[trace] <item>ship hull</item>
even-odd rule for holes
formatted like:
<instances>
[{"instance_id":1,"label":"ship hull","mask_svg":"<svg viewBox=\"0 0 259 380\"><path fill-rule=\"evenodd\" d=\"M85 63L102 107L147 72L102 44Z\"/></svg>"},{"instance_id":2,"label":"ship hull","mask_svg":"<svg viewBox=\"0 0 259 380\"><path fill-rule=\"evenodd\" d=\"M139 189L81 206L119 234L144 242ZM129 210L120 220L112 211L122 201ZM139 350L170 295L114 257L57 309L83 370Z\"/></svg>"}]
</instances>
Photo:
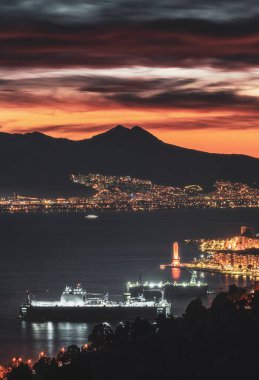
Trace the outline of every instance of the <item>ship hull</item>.
<instances>
[{"instance_id":1,"label":"ship hull","mask_svg":"<svg viewBox=\"0 0 259 380\"><path fill-rule=\"evenodd\" d=\"M48 307L26 306L22 306L20 313L20 318L31 321L75 321L92 322L107 321L134 320L139 317L141 317L150 320L155 320L159 314L169 314L170 312L169 307L156 308L158 307L128 307L124 306L114 307L107 307L103 306L99 307L87 307L81 306L69 307L61 306L63 307L54 306Z\"/></svg>"},{"instance_id":2,"label":"ship hull","mask_svg":"<svg viewBox=\"0 0 259 380\"><path fill-rule=\"evenodd\" d=\"M170 298L176 296L181 296L200 297L204 297L207 295L208 287L207 285L195 286L190 286L188 285L184 287L182 285L181 287L177 286L169 285L165 285L165 296L166 298Z\"/></svg>"},{"instance_id":3,"label":"ship hull","mask_svg":"<svg viewBox=\"0 0 259 380\"><path fill-rule=\"evenodd\" d=\"M165 284L163 288L164 292L164 296L167 300L171 300L174 297L204 297L207 295L208 287L207 285L195 286L190 285L182 286L176 286L172 284ZM146 300L152 300L155 298L161 298L161 294L155 289L153 289L147 286L138 286L130 287L129 292L132 297L136 297L142 294Z\"/></svg>"}]
</instances>

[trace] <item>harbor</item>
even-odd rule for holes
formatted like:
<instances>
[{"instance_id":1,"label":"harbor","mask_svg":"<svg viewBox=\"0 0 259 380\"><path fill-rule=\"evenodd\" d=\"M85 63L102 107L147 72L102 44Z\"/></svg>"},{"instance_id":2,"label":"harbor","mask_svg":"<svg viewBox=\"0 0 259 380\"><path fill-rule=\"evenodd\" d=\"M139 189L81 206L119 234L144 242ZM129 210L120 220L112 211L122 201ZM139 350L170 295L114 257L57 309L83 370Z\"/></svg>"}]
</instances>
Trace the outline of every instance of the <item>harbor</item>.
<instances>
[{"instance_id":1,"label":"harbor","mask_svg":"<svg viewBox=\"0 0 259 380\"><path fill-rule=\"evenodd\" d=\"M133 284L139 281L139 272L143 271L143 281L153 284L166 283L191 283L192 276L189 270L176 268L160 269L159 264L171 262L171 242L179 241L181 262L190 262L201 253L193 244L184 244L185 239L193 239L202 238L213 239L217 236L234 236L238 231L244 219L254 223L258 230L256 210L234 210L175 210L136 214L104 213L97 219L97 223L85 220L85 213L51 214L2 215L1 219L2 241L2 252L9 252L3 256L1 268L0 294L2 306L2 322L0 328L0 347L6 347L0 353L2 363L7 361L13 355L35 359L42 350L53 356L58 347L68 346L72 342L79 346L83 345L95 322L75 321L28 321L24 319L17 319L20 305L24 303L26 296L26 290L36 291L48 289L48 293L35 293L36 301L59 301L66 284L73 285L80 281L89 293L103 293L108 288L111 300L122 302L116 297L127 291L125 286L129 281ZM211 290L218 292L226 290L233 282L240 287L251 286L251 279L242 276L236 277L220 273L198 272L197 280L208 284L208 293L202 299L205 306L209 308L213 296ZM171 299L173 316L181 316L193 296L186 294L182 296L174 295ZM12 234L19 229L20 239L12 240ZM174 286L181 291L189 288ZM111 324L114 328L116 323L112 320ZM37 251L37 260L34 259Z\"/></svg>"},{"instance_id":2,"label":"harbor","mask_svg":"<svg viewBox=\"0 0 259 380\"><path fill-rule=\"evenodd\" d=\"M200 247L201 253L197 259L195 256L191 262L181 263L177 241L173 246L171 263L167 264L161 264L160 267L162 270L169 268L185 269L191 271L218 273L236 276L245 276L250 277L256 280L259 278L259 239L253 228L249 226L242 226L241 228L240 235L229 239L201 240Z\"/></svg>"}]
</instances>

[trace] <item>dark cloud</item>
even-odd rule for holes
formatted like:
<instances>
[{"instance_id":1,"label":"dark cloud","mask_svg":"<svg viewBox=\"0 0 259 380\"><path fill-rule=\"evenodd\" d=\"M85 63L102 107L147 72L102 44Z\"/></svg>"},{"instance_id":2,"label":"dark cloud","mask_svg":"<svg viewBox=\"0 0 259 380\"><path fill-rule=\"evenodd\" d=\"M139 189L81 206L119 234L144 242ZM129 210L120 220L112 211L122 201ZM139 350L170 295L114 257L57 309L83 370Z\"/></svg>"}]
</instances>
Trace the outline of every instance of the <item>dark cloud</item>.
<instances>
[{"instance_id":1,"label":"dark cloud","mask_svg":"<svg viewBox=\"0 0 259 380\"><path fill-rule=\"evenodd\" d=\"M132 92L163 90L167 88L181 88L190 85L194 85L197 81L197 79L191 78L181 78L177 77L167 78L156 78L150 79L143 77L124 78L101 75L63 75L65 76L43 77L38 77L27 79L12 79L0 80L0 91L17 91L22 90L33 91L39 89L48 89L52 88L55 89L60 87L73 88L83 93L85 92L116 93L123 93L126 91Z\"/></svg>"},{"instance_id":2,"label":"dark cloud","mask_svg":"<svg viewBox=\"0 0 259 380\"><path fill-rule=\"evenodd\" d=\"M130 107L146 109L190 109L202 110L215 109L235 109L248 111L251 110L255 111L259 110L259 102L256 97L248 96L241 96L232 91L216 91L212 92L197 90L193 91L183 90L176 90L173 92L165 92L150 96L143 97L136 94L128 93L108 96L108 99L112 100L126 107Z\"/></svg>"},{"instance_id":3,"label":"dark cloud","mask_svg":"<svg viewBox=\"0 0 259 380\"><path fill-rule=\"evenodd\" d=\"M236 114L228 117L224 116L210 117L198 117L194 120L190 120L190 118L172 119L163 123L158 121L154 123L146 122L143 126L149 130L164 131L171 132L179 130L179 131L212 130L231 130L235 131L248 130L258 130L259 126L259 122L258 115L238 115Z\"/></svg>"},{"instance_id":4,"label":"dark cloud","mask_svg":"<svg viewBox=\"0 0 259 380\"><path fill-rule=\"evenodd\" d=\"M148 72L142 77L123 78L100 75L68 75L48 76L48 69L81 68L114 68L143 66L152 67L176 67L181 68L211 67L224 71L233 70L246 71L259 66L259 4L253 0L163 0L159 1L145 0L2 0L0 4L0 64L3 70L17 71L21 78L24 70L29 71L36 68L45 73L45 77L26 79L0 79L0 106L5 107L23 107L27 110L39 106L49 112L55 109L60 109L81 111L125 108L133 110L140 109L154 112L154 122L143 123L144 128L160 130L232 129L237 130L258 129L259 102L256 97L241 95L242 90L255 88L250 78L246 88L240 75L228 80L215 82L215 78L202 78L202 71L199 79L182 77L165 79L151 76ZM97 133L112 127L105 124L97 126L87 124L61 124L57 123L49 126L35 126L34 129L45 133L58 133L66 135L72 133ZM180 120L173 119L160 124L159 116L162 110L192 110L208 116L197 116L194 121L184 117ZM208 117L215 111L227 111L233 117ZM21 131L31 131L33 127L27 129L17 128ZM2 122L5 127L13 123ZM218 70L211 70L216 76ZM257 79L254 71L252 79Z\"/></svg>"},{"instance_id":5,"label":"dark cloud","mask_svg":"<svg viewBox=\"0 0 259 380\"><path fill-rule=\"evenodd\" d=\"M64 108L68 106L63 100L49 94L47 96L43 94L41 95L24 91L0 91L0 105L6 107L22 107L20 108L27 107L39 107Z\"/></svg>"},{"instance_id":6,"label":"dark cloud","mask_svg":"<svg viewBox=\"0 0 259 380\"><path fill-rule=\"evenodd\" d=\"M145 92L163 91L170 89L177 89L196 84L197 79L189 78L158 78L148 79L144 77L121 78L102 75L66 75L68 76L46 77L38 77L27 79L14 79L0 80L0 93L11 93L32 94L36 94L39 92L53 89L54 93L57 89L64 88L76 91L83 96L84 93L89 93L116 94L128 92L138 93L140 92L147 93Z\"/></svg>"},{"instance_id":7,"label":"dark cloud","mask_svg":"<svg viewBox=\"0 0 259 380\"><path fill-rule=\"evenodd\" d=\"M64 135L69 135L72 133L70 132L77 133L82 133L86 134L91 133L97 134L101 132L103 132L113 127L112 125L108 124L100 124L97 126L90 125L86 123L66 123L68 124L44 125L39 125L32 127L18 127L19 133L29 133L32 131L34 131L46 134L51 133L56 133ZM17 128L11 129L13 128L9 128L9 131L13 131L13 132L17 130Z\"/></svg>"},{"instance_id":8,"label":"dark cloud","mask_svg":"<svg viewBox=\"0 0 259 380\"><path fill-rule=\"evenodd\" d=\"M124 78L105 76L91 76L76 75L72 76L36 78L32 79L5 80L0 83L0 105L27 107L39 107L46 106L52 108L58 108L65 109L69 107L77 110L119 108L158 110L163 109L176 110L180 109L201 111L218 110L236 110L248 113L253 112L258 113L259 99L254 96L239 95L231 81L208 83L201 85L200 80L192 78L154 78L150 79L138 77Z\"/></svg>"},{"instance_id":9,"label":"dark cloud","mask_svg":"<svg viewBox=\"0 0 259 380\"><path fill-rule=\"evenodd\" d=\"M34 108L45 108L47 113L51 112L55 109L78 112L98 110L99 108L108 109L112 107L112 102L104 97L99 97L89 96L85 94L80 97L76 97L75 94L65 94L57 92L57 94L54 89L47 92L40 92L14 91L0 91L0 107L10 107L31 109Z\"/></svg>"},{"instance_id":10,"label":"dark cloud","mask_svg":"<svg viewBox=\"0 0 259 380\"><path fill-rule=\"evenodd\" d=\"M192 67L196 65L212 65L227 69L228 68L257 66L259 62L258 48L259 44L259 17L255 16L251 19L217 20L209 19L205 20L185 18L172 20L164 19L155 19L150 21L128 20L124 22L119 18L111 22L108 18L101 23L95 18L88 22L68 22L60 23L58 18L50 16L43 19L38 19L40 12L22 17L15 13L0 13L0 43L1 49L0 64L5 67L21 68L26 67L53 67L57 68L70 67L92 67L96 68L130 66L154 66L169 67L173 66Z\"/></svg>"},{"instance_id":11,"label":"dark cloud","mask_svg":"<svg viewBox=\"0 0 259 380\"><path fill-rule=\"evenodd\" d=\"M85 0L3 0L0 3L0 45L1 49L0 62L2 66L15 68L32 67L93 67L100 68L138 65L167 67L174 66L212 65L225 68L258 66L259 62L258 48L259 42L259 5L253 0L208 0L163 0L159 1L141 0L103 0L97 1Z\"/></svg>"},{"instance_id":12,"label":"dark cloud","mask_svg":"<svg viewBox=\"0 0 259 380\"><path fill-rule=\"evenodd\" d=\"M158 1L150 0L99 0L97 1L91 0L2 0L0 6L1 14L24 15L36 15L40 19L55 17L64 22L97 22L122 20L139 21L153 20L159 18L177 19L186 17L193 19L205 19L228 20L243 17L251 17L258 13L258 5L256 1L252 0L240 1L242 0L195 0L162 0Z\"/></svg>"},{"instance_id":13,"label":"dark cloud","mask_svg":"<svg viewBox=\"0 0 259 380\"><path fill-rule=\"evenodd\" d=\"M103 76L93 76L91 77L86 77L82 80L85 82L84 86L80 87L80 92L99 92L103 94L110 93L114 93L118 94L127 92L128 93L134 93L163 90L163 91L168 88L181 88L188 85L194 85L198 80L191 78L169 78L156 78L152 79L138 78L123 78Z\"/></svg>"}]
</instances>

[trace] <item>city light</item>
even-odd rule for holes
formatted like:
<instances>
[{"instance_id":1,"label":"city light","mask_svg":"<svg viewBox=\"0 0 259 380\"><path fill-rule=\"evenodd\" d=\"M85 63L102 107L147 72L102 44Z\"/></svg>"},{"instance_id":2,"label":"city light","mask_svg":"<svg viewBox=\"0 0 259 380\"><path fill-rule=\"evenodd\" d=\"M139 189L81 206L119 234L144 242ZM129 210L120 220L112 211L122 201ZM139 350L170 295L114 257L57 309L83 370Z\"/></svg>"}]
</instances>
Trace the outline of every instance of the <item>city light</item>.
<instances>
[{"instance_id":1,"label":"city light","mask_svg":"<svg viewBox=\"0 0 259 380\"><path fill-rule=\"evenodd\" d=\"M74 182L86 186L86 188L91 188L94 192L93 196L62 198L40 198L21 196L16 194L12 197L0 198L0 212L18 213L19 212L41 212L45 213L56 212L79 212L105 210L132 211L150 211L162 209L183 208L224 208L247 207L259 207L259 189L250 187L248 185L239 183L233 183L226 181L216 181L213 192L207 193L197 184L175 187L155 184L148 180L139 179L127 176L108 176L97 174L78 175L73 174L70 179ZM90 215L87 219L95 219L96 215Z\"/></svg>"},{"instance_id":2,"label":"city light","mask_svg":"<svg viewBox=\"0 0 259 380\"><path fill-rule=\"evenodd\" d=\"M204 253L200 255L200 258L195 258L192 263L182 263L178 266L198 270L202 270L210 272L219 272L234 275L238 275L251 276L255 277L259 276L259 237L251 226L242 226L240 235L224 239L204 239L191 241L189 240L185 242L189 243L190 242L198 244L199 249Z\"/></svg>"}]
</instances>

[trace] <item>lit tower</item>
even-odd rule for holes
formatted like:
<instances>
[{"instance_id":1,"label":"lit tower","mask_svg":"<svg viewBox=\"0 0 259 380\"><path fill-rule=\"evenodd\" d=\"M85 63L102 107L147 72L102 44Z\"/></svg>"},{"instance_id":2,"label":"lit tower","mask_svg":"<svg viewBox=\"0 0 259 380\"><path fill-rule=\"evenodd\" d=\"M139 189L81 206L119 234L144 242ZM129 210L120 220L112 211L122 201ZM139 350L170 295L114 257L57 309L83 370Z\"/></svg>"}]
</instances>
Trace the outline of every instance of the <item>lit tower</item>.
<instances>
[{"instance_id":1,"label":"lit tower","mask_svg":"<svg viewBox=\"0 0 259 380\"><path fill-rule=\"evenodd\" d=\"M174 242L173 244L172 251L172 266L178 266L180 265L180 261L179 248L178 242Z\"/></svg>"}]
</instances>

